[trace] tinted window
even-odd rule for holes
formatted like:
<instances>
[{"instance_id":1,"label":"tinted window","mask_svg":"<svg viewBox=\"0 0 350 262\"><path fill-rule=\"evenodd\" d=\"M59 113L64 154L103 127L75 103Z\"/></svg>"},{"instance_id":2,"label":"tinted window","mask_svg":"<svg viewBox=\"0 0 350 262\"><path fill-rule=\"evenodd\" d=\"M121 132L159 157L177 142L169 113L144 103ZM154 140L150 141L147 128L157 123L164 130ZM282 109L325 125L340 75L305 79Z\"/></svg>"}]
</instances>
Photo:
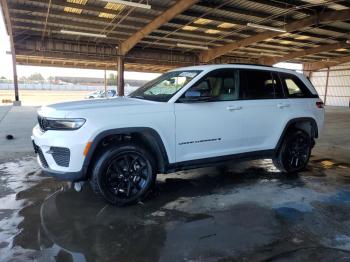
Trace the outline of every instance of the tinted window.
<instances>
[{"instance_id":1,"label":"tinted window","mask_svg":"<svg viewBox=\"0 0 350 262\"><path fill-rule=\"evenodd\" d=\"M284 73L280 73L280 76L283 83L285 87L288 97L300 98L303 97L310 97L311 94L310 93L308 89L305 85L297 76L290 74Z\"/></svg>"},{"instance_id":2,"label":"tinted window","mask_svg":"<svg viewBox=\"0 0 350 262\"><path fill-rule=\"evenodd\" d=\"M232 69L221 69L219 70L215 70L209 73L192 87L186 92L199 92L200 97L209 97L213 99L210 101L230 101L239 99L239 88L237 76L237 71Z\"/></svg>"},{"instance_id":3,"label":"tinted window","mask_svg":"<svg viewBox=\"0 0 350 262\"><path fill-rule=\"evenodd\" d=\"M269 71L262 70L258 70L242 69L240 72L240 84L242 91L242 99L270 99L279 98L283 97L283 89L278 75Z\"/></svg>"}]
</instances>

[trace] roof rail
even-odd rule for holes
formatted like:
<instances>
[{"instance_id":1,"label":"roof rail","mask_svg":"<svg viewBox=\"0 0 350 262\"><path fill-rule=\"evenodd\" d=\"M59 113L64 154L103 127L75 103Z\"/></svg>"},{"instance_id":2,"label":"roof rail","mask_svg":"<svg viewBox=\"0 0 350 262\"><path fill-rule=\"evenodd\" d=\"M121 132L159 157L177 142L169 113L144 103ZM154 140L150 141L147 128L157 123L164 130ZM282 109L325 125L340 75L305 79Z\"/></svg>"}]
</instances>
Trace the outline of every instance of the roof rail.
<instances>
[{"instance_id":1,"label":"roof rail","mask_svg":"<svg viewBox=\"0 0 350 262\"><path fill-rule=\"evenodd\" d=\"M269 67L270 68L274 66L270 66L261 64L256 64L242 63L229 63L227 64L240 65L247 65L256 66Z\"/></svg>"}]
</instances>

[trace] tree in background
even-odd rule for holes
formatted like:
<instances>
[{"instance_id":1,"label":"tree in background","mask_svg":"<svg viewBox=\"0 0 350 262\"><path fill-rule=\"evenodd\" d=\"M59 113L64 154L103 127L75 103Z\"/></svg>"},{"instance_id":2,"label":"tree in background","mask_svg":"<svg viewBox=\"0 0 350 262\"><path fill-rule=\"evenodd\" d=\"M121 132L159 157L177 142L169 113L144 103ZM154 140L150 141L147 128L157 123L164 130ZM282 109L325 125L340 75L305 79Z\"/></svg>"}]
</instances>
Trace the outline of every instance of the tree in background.
<instances>
[{"instance_id":1,"label":"tree in background","mask_svg":"<svg viewBox=\"0 0 350 262\"><path fill-rule=\"evenodd\" d=\"M23 76L19 78L19 82L22 83L26 83L28 81L27 77Z\"/></svg>"},{"instance_id":2,"label":"tree in background","mask_svg":"<svg viewBox=\"0 0 350 262\"><path fill-rule=\"evenodd\" d=\"M5 78L7 77L1 76L0 79L0 83L6 83L10 81Z\"/></svg>"},{"instance_id":3,"label":"tree in background","mask_svg":"<svg viewBox=\"0 0 350 262\"><path fill-rule=\"evenodd\" d=\"M31 75L26 79L30 81L34 81L43 82L45 80L43 76L39 73L35 73Z\"/></svg>"},{"instance_id":4,"label":"tree in background","mask_svg":"<svg viewBox=\"0 0 350 262\"><path fill-rule=\"evenodd\" d=\"M115 74L111 73L110 73L108 78L107 79L107 85L116 85L117 83L117 76Z\"/></svg>"},{"instance_id":5,"label":"tree in background","mask_svg":"<svg viewBox=\"0 0 350 262\"><path fill-rule=\"evenodd\" d=\"M20 83L26 83L37 82L41 82L41 83L45 81L44 77L39 73L35 73L29 76L30 77L22 76L20 77L19 80Z\"/></svg>"}]
</instances>

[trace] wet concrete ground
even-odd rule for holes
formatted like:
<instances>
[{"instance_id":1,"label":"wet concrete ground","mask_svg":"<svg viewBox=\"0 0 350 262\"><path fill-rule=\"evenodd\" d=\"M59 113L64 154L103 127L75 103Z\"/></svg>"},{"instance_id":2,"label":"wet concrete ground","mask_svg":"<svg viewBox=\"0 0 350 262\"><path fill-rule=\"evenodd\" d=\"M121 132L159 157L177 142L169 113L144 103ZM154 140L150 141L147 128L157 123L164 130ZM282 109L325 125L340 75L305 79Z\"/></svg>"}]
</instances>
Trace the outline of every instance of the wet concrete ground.
<instances>
[{"instance_id":1,"label":"wet concrete ground","mask_svg":"<svg viewBox=\"0 0 350 262\"><path fill-rule=\"evenodd\" d=\"M343 135L350 134L350 112L331 112L325 135L316 147L307 170L297 175L288 177L278 172L269 160L262 160L237 163L228 167L207 168L159 176L156 188L145 202L134 206L118 208L106 204L94 196L87 185L79 194L64 183L42 176L32 154L22 155L15 159L0 159L0 261L272 261L350 261L350 138Z\"/></svg>"}]
</instances>

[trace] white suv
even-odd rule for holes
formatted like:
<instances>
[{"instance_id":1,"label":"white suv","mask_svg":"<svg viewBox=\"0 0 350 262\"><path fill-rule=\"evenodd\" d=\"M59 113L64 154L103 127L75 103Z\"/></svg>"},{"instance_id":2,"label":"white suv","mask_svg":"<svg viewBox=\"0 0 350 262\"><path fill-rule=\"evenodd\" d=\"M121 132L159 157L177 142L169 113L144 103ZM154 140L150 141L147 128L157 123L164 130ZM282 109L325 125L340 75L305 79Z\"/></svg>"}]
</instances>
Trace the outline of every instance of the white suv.
<instances>
[{"instance_id":1,"label":"white suv","mask_svg":"<svg viewBox=\"0 0 350 262\"><path fill-rule=\"evenodd\" d=\"M39 163L45 173L63 180L78 181L89 180L94 191L112 204L124 205L143 199L155 181L157 173L169 173L174 171L218 164L224 161L251 158L272 158L279 171L293 173L301 170L307 165L312 148L324 124L324 111L323 104L309 80L304 75L288 70L262 66L234 64L232 65L210 65L181 68L166 73L137 90L127 97L122 97L110 100L96 100L61 103L41 108L38 112L39 125L34 127L32 139Z\"/></svg>"}]
</instances>

